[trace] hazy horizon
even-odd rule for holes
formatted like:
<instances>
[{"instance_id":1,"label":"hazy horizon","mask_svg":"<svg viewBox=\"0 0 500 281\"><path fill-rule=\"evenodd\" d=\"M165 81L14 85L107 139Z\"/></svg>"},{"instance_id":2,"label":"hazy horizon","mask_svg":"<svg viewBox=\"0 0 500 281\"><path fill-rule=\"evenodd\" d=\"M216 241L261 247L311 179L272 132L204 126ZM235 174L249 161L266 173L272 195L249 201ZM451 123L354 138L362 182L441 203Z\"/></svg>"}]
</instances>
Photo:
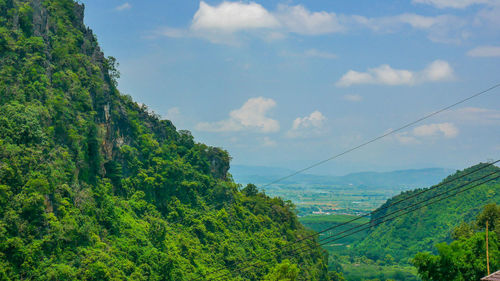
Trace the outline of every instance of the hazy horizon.
<instances>
[{"instance_id":1,"label":"hazy horizon","mask_svg":"<svg viewBox=\"0 0 500 281\"><path fill-rule=\"evenodd\" d=\"M119 89L165 118L172 120L177 128L191 130L197 141L229 150L236 164L276 166L299 169L343 151L498 83L498 65L500 58L500 7L495 1L468 1L454 3L440 0L424 1L419 0L374 2L328 1L185 1L173 3L160 1L86 1L85 21L94 31L106 55L117 57L120 67ZM310 172L342 174L372 169L383 170L408 169L433 166L464 168L497 156L500 152L500 131L499 88L396 134L319 167Z\"/></svg>"}]
</instances>

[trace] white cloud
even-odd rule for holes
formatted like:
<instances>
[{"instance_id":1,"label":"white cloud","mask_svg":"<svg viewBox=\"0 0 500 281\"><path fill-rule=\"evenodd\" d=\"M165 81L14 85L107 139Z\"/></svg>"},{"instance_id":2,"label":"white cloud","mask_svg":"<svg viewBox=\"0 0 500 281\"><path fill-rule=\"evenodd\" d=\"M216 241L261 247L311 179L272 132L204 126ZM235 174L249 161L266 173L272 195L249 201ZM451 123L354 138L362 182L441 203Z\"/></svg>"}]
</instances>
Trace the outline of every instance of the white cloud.
<instances>
[{"instance_id":1,"label":"white cloud","mask_svg":"<svg viewBox=\"0 0 500 281\"><path fill-rule=\"evenodd\" d=\"M194 15L191 28L195 30L229 32L229 33L241 30L264 28L269 28L278 26L279 24L275 17L259 4L252 2L248 3L248 4L240 2L223 2L217 6L211 6L201 0L198 11Z\"/></svg>"},{"instance_id":2,"label":"white cloud","mask_svg":"<svg viewBox=\"0 0 500 281\"><path fill-rule=\"evenodd\" d=\"M454 124L446 122L447 123L438 123L423 125L417 127L413 129L413 135L417 137L423 137L436 136L441 135L447 138L453 138L457 136L459 131L458 130L458 129Z\"/></svg>"},{"instance_id":3,"label":"white cloud","mask_svg":"<svg viewBox=\"0 0 500 281\"><path fill-rule=\"evenodd\" d=\"M458 122L469 123L475 126L480 125L478 124L485 125L493 125L500 124L500 110L489 109L485 108L471 107L464 107L446 112L442 115L446 118Z\"/></svg>"},{"instance_id":4,"label":"white cloud","mask_svg":"<svg viewBox=\"0 0 500 281\"><path fill-rule=\"evenodd\" d=\"M321 112L316 110L317 111L312 112L309 116L296 118L293 122L292 127L287 133L287 136L292 138L301 137L305 137L322 134L323 130L323 126L326 118Z\"/></svg>"},{"instance_id":5,"label":"white cloud","mask_svg":"<svg viewBox=\"0 0 500 281\"><path fill-rule=\"evenodd\" d=\"M413 136L406 132L404 132L402 133L395 134L395 139L399 142L403 144L417 144L422 143Z\"/></svg>"},{"instance_id":6,"label":"white cloud","mask_svg":"<svg viewBox=\"0 0 500 281\"><path fill-rule=\"evenodd\" d=\"M497 0L412 0L412 3L414 3L432 5L438 8L448 8L463 9L468 7L468 6L481 4L492 5L497 4L500 2Z\"/></svg>"},{"instance_id":7,"label":"white cloud","mask_svg":"<svg viewBox=\"0 0 500 281\"><path fill-rule=\"evenodd\" d=\"M473 57L500 57L500 46L479 46L467 52L467 55Z\"/></svg>"},{"instance_id":8,"label":"white cloud","mask_svg":"<svg viewBox=\"0 0 500 281\"><path fill-rule=\"evenodd\" d=\"M369 18L362 16L356 15L352 16L351 21L356 24L363 26L375 31L384 32L394 32L403 25L408 25L414 28L421 29L428 29L439 23L442 19L438 17L433 17L423 16L415 14L406 13L401 15L383 17L375 18Z\"/></svg>"},{"instance_id":9,"label":"white cloud","mask_svg":"<svg viewBox=\"0 0 500 281\"><path fill-rule=\"evenodd\" d=\"M445 61L441 60L435 60L424 69L420 74L418 78L419 82L430 82L445 81L450 80L454 78L453 70L449 63Z\"/></svg>"},{"instance_id":10,"label":"white cloud","mask_svg":"<svg viewBox=\"0 0 500 281\"><path fill-rule=\"evenodd\" d=\"M437 123L427 124L416 127L412 130L408 132L404 132L395 134L394 137L395 140L403 144L419 144L428 139L445 138L449 139L457 137L459 133L459 129L452 123L446 122L444 123Z\"/></svg>"},{"instance_id":11,"label":"white cloud","mask_svg":"<svg viewBox=\"0 0 500 281\"><path fill-rule=\"evenodd\" d=\"M115 6L115 10L120 11L128 10L132 8L131 4L130 4L127 2L123 4L116 7Z\"/></svg>"},{"instance_id":12,"label":"white cloud","mask_svg":"<svg viewBox=\"0 0 500 281\"><path fill-rule=\"evenodd\" d=\"M349 70L346 74L345 73L337 83L337 86L342 86L346 87L357 84L378 84L393 85L414 84L415 76L413 72L406 70L400 70L394 69L388 65L385 64L375 68L368 69L368 72L358 72L353 70Z\"/></svg>"},{"instance_id":13,"label":"white cloud","mask_svg":"<svg viewBox=\"0 0 500 281\"><path fill-rule=\"evenodd\" d=\"M315 35L339 32L344 29L335 13L329 13L324 11L318 12L311 12L301 5L293 6L283 5L279 5L276 17L280 20L281 24L291 32L306 35Z\"/></svg>"},{"instance_id":14,"label":"white cloud","mask_svg":"<svg viewBox=\"0 0 500 281\"><path fill-rule=\"evenodd\" d=\"M428 38L432 41L442 43L458 43L467 38L467 34L463 29L467 24L467 20L451 15L424 16L411 13L406 13L398 15L374 18L369 18L362 16L355 15L351 16L344 16L344 22L352 27L358 27L367 28L376 32L385 33L393 33L402 30L403 27L408 26L415 29L424 31L428 33Z\"/></svg>"},{"instance_id":15,"label":"white cloud","mask_svg":"<svg viewBox=\"0 0 500 281\"><path fill-rule=\"evenodd\" d=\"M344 94L343 99L351 102L359 102L363 100L363 97L359 95L355 94L347 94L349 95L345 95Z\"/></svg>"},{"instance_id":16,"label":"white cloud","mask_svg":"<svg viewBox=\"0 0 500 281\"><path fill-rule=\"evenodd\" d=\"M500 4L495 6L485 8L481 10L477 13L475 18L474 20L474 24L483 30L486 29L496 31L500 29L500 17L498 16L500 13Z\"/></svg>"},{"instance_id":17,"label":"white cloud","mask_svg":"<svg viewBox=\"0 0 500 281\"><path fill-rule=\"evenodd\" d=\"M453 70L449 64L445 61L437 60L427 66L426 68L419 72L401 69L395 69L386 64L380 66L375 68L371 68L366 72L361 72L350 70L340 78L340 80L335 84L338 86L346 87L357 84L372 84L395 85L412 85L418 83L444 81L454 79Z\"/></svg>"},{"instance_id":18,"label":"white cloud","mask_svg":"<svg viewBox=\"0 0 500 281\"><path fill-rule=\"evenodd\" d=\"M302 5L292 5L280 4L275 11L268 10L260 4L253 2L236 2L224 1L216 5L211 5L201 0L198 10L194 15L189 28L183 30L167 29L157 34L172 37L194 37L203 38L215 43L234 45L239 45L244 37L239 33L243 32L267 41L271 41L285 39L289 33L311 36L345 32L359 28L367 28L376 32L386 33L399 31L406 26L427 32L430 40L443 43L458 43L467 38L469 33L464 30L464 26L471 22L461 17L449 15L425 16L412 13L407 13L391 16L372 18L356 15L344 15L326 11L311 11ZM496 17L490 13L480 17L483 19Z\"/></svg>"},{"instance_id":19,"label":"white cloud","mask_svg":"<svg viewBox=\"0 0 500 281\"><path fill-rule=\"evenodd\" d=\"M250 98L241 108L231 111L228 119L212 123L208 122L202 122L197 124L196 129L201 131L220 132L230 132L247 130L265 133L279 131L279 122L266 116L269 110L275 107L276 103L274 100L262 97L258 97L256 98Z\"/></svg>"},{"instance_id":20,"label":"white cloud","mask_svg":"<svg viewBox=\"0 0 500 281\"><path fill-rule=\"evenodd\" d=\"M339 32L345 30L335 13L323 11L317 12L310 11L301 5L291 6L280 4L275 12L270 12L261 5L254 2L233 2L225 1L217 5L211 5L203 1L201 1L198 9L193 17L190 27L187 30L167 28L160 29L156 34L174 38L183 37L195 37L204 38L214 43L218 43L234 45L238 45L236 34L243 31L250 32L267 41L278 40L285 38L287 33L294 33L304 35L316 35ZM311 56L328 56L328 58L333 58L333 54L317 52Z\"/></svg>"}]
</instances>

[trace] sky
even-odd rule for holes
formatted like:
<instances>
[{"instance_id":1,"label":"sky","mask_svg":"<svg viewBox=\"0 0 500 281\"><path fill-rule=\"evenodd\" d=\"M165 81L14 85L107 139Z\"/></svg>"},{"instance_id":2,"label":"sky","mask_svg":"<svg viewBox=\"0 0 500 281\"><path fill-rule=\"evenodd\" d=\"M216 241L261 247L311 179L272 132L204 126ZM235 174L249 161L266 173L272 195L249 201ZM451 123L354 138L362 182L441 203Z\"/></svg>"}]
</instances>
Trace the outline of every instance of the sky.
<instances>
[{"instance_id":1,"label":"sky","mask_svg":"<svg viewBox=\"0 0 500 281\"><path fill-rule=\"evenodd\" d=\"M164 118L171 120L178 129L190 130L197 141L226 149L232 157L232 164L266 166L300 169L330 157L460 100L500 83L500 0L397 0L385 1L313 0L305 1L283 0L254 1L128 0L86 0L85 23L94 31L106 56L117 57L121 74L119 89ZM312 169L309 173L339 175L362 171L386 171L404 169L436 167L459 169L500 157L500 87L485 94L395 134Z\"/></svg>"}]
</instances>

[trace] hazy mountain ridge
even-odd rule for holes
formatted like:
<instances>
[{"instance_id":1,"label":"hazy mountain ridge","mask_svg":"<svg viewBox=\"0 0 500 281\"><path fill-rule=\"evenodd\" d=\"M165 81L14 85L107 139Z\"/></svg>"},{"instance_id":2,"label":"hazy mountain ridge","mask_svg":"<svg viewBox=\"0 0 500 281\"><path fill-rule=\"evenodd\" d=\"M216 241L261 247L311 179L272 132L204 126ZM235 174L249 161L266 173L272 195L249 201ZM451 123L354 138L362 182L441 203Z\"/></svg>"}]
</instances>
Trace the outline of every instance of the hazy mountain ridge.
<instances>
[{"instance_id":1,"label":"hazy mountain ridge","mask_svg":"<svg viewBox=\"0 0 500 281\"><path fill-rule=\"evenodd\" d=\"M457 195L407 214L388 222L380 224L371 228L366 238L358 243L354 248L362 253L375 260L382 258L388 253L399 261L408 261L418 252L435 250L434 246L438 243L451 241L451 231L463 221L472 221L481 211L482 207L490 203L500 203L500 180L498 179L481 185ZM496 166L490 166L481 170L427 192L421 195L380 211L375 211L371 218L372 223L376 223L378 218L421 201L426 200L437 200L431 198L449 190L471 182L495 171L500 175L500 168ZM389 199L381 208L422 191L422 189L415 189L400 194ZM443 179L443 181L451 180L481 167L487 164L479 164L457 172ZM453 191L444 195L452 194L457 191ZM472 186L473 184L464 187Z\"/></svg>"},{"instance_id":2,"label":"hazy mountain ridge","mask_svg":"<svg viewBox=\"0 0 500 281\"><path fill-rule=\"evenodd\" d=\"M362 172L352 173L342 176L335 176L308 174L299 174L280 182L279 185L306 183L328 188L327 185L353 185L357 187L384 188L398 188L405 187L409 189L428 186L438 183L442 179L451 174L455 170L443 168L426 168L424 169L417 169L399 170L387 172ZM251 182L257 184L266 184L278 179L294 173L294 171L289 169L258 166L233 165L229 171L233 176L236 182L243 183Z\"/></svg>"}]
</instances>

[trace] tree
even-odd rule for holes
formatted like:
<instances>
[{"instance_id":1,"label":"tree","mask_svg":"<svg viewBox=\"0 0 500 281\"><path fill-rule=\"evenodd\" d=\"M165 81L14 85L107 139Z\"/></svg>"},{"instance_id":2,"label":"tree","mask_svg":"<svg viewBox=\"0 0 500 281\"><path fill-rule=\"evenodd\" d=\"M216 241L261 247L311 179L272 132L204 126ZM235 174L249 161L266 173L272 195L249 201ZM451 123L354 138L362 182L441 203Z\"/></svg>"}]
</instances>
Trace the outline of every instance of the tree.
<instances>
[{"instance_id":1,"label":"tree","mask_svg":"<svg viewBox=\"0 0 500 281\"><path fill-rule=\"evenodd\" d=\"M437 244L438 256L427 252L417 254L413 260L413 264L417 267L419 274L424 281L429 281L450 280L454 281L477 280L486 275L485 232L479 232L474 233L470 224L463 224L455 229L453 236L458 239L449 244L445 243ZM499 238L498 234L489 232L490 267L495 268L500 268L500 259ZM482 212L478 216L475 224L481 227L488 221L498 219L498 211L500 210L496 204L490 204L485 206Z\"/></svg>"},{"instance_id":2,"label":"tree","mask_svg":"<svg viewBox=\"0 0 500 281\"><path fill-rule=\"evenodd\" d=\"M291 264L289 260L284 260L284 261L274 267L269 274L265 275L263 280L268 281L294 281L298 278L299 269L296 264Z\"/></svg>"},{"instance_id":3,"label":"tree","mask_svg":"<svg viewBox=\"0 0 500 281\"><path fill-rule=\"evenodd\" d=\"M250 183L246 185L246 186L242 191L245 195L250 197L258 194L258 187L253 184Z\"/></svg>"},{"instance_id":4,"label":"tree","mask_svg":"<svg viewBox=\"0 0 500 281\"><path fill-rule=\"evenodd\" d=\"M500 217L500 205L496 205L495 203L491 203L491 204L486 205L481 213L477 216L476 221L477 226L481 229L485 229L486 225L487 221L490 229L496 229L499 223Z\"/></svg>"}]
</instances>

